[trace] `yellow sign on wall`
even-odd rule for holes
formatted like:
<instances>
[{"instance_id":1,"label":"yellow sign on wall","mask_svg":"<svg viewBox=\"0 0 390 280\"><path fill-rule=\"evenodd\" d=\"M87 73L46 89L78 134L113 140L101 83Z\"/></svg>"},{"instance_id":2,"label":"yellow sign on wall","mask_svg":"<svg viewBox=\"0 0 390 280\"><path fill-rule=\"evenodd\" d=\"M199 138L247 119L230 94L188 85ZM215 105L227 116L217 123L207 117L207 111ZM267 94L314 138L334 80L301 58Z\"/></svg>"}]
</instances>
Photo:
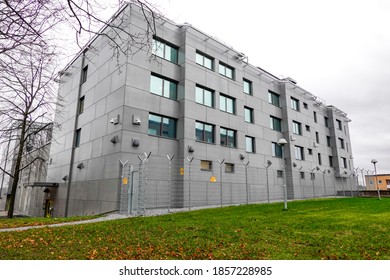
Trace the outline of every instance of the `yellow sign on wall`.
<instances>
[{"instance_id":1,"label":"yellow sign on wall","mask_svg":"<svg viewBox=\"0 0 390 280\"><path fill-rule=\"evenodd\" d=\"M211 176L210 178L210 182L215 183L217 180L215 176Z\"/></svg>"},{"instance_id":2,"label":"yellow sign on wall","mask_svg":"<svg viewBox=\"0 0 390 280\"><path fill-rule=\"evenodd\" d=\"M128 178L126 177L124 177L122 181L122 182L124 185L128 184Z\"/></svg>"},{"instance_id":3,"label":"yellow sign on wall","mask_svg":"<svg viewBox=\"0 0 390 280\"><path fill-rule=\"evenodd\" d=\"M184 175L184 168L182 166L180 169L180 175Z\"/></svg>"}]
</instances>

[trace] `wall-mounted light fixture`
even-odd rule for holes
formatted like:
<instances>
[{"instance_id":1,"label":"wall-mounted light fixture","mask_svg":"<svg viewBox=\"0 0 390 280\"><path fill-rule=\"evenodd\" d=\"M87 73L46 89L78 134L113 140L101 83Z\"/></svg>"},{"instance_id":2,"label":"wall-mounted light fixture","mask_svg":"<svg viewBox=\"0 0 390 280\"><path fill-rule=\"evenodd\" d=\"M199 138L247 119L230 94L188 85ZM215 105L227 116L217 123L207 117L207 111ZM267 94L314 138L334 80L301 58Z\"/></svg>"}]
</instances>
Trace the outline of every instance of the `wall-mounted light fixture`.
<instances>
[{"instance_id":1,"label":"wall-mounted light fixture","mask_svg":"<svg viewBox=\"0 0 390 280\"><path fill-rule=\"evenodd\" d=\"M134 147L138 147L140 144L139 139L132 139L132 146Z\"/></svg>"},{"instance_id":2,"label":"wall-mounted light fixture","mask_svg":"<svg viewBox=\"0 0 390 280\"><path fill-rule=\"evenodd\" d=\"M110 141L114 144L116 144L119 140L119 136L115 135L117 136L114 136L113 139L112 137Z\"/></svg>"},{"instance_id":3,"label":"wall-mounted light fixture","mask_svg":"<svg viewBox=\"0 0 390 280\"><path fill-rule=\"evenodd\" d=\"M85 167L83 163L82 162L78 164L77 167L79 169L83 169Z\"/></svg>"},{"instance_id":4,"label":"wall-mounted light fixture","mask_svg":"<svg viewBox=\"0 0 390 280\"><path fill-rule=\"evenodd\" d=\"M193 153L195 151L193 147L189 145L188 147L188 151L189 153Z\"/></svg>"}]
</instances>

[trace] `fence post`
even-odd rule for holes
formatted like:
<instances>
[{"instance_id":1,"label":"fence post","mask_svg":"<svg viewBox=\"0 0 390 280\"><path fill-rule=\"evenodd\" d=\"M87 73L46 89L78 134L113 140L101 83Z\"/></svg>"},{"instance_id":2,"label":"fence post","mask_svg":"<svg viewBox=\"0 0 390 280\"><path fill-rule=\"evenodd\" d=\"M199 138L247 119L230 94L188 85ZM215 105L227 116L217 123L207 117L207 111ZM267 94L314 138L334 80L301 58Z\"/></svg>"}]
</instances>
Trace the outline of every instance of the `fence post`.
<instances>
[{"instance_id":1,"label":"fence post","mask_svg":"<svg viewBox=\"0 0 390 280\"><path fill-rule=\"evenodd\" d=\"M122 197L122 196L124 192L125 182L124 183L125 173L125 167L128 162L128 160L127 160L124 162L123 163L120 159L119 162L121 166L121 181L119 195L120 199L119 200L119 206L118 208L120 212L123 212L124 204Z\"/></svg>"},{"instance_id":2,"label":"fence post","mask_svg":"<svg viewBox=\"0 0 390 280\"><path fill-rule=\"evenodd\" d=\"M220 201L221 199L220 204L222 208L223 205L223 199L222 184L222 166L225 160L224 158L222 161L218 159L218 161L220 165Z\"/></svg>"},{"instance_id":3,"label":"fence post","mask_svg":"<svg viewBox=\"0 0 390 280\"><path fill-rule=\"evenodd\" d=\"M314 172L315 168L309 170L311 170L311 176L313 191L313 197L316 197L315 190L315 184L314 182L315 178L315 174Z\"/></svg>"},{"instance_id":4,"label":"fence post","mask_svg":"<svg viewBox=\"0 0 390 280\"><path fill-rule=\"evenodd\" d=\"M146 198L147 200L146 194L147 190L148 170L148 160L151 154L151 152L148 153L150 154L144 153L145 157L143 159L139 156L137 156L140 161L140 181L139 185L140 185L139 189L138 198L139 203L140 205L140 201L142 201L143 214L145 214L146 210ZM139 215L140 213L140 206L139 204L137 211Z\"/></svg>"},{"instance_id":5,"label":"fence post","mask_svg":"<svg viewBox=\"0 0 390 280\"><path fill-rule=\"evenodd\" d=\"M189 185L188 196L188 200L189 210L191 210L191 164L194 158L194 157L191 158L187 157L187 161L189 162Z\"/></svg>"},{"instance_id":6,"label":"fence post","mask_svg":"<svg viewBox=\"0 0 390 280\"><path fill-rule=\"evenodd\" d=\"M266 175L267 191L267 200L269 204L270 202L270 195L269 182L269 178L268 169L272 164L273 163L269 160L267 160L267 164L264 164L264 166L266 169Z\"/></svg>"},{"instance_id":7,"label":"fence post","mask_svg":"<svg viewBox=\"0 0 390 280\"><path fill-rule=\"evenodd\" d=\"M242 164L244 165L245 171L245 175L246 191L246 202L247 206L249 203L249 192L248 177L248 171L247 171L249 163L250 163L249 161L246 163L245 164L242 160Z\"/></svg>"},{"instance_id":8,"label":"fence post","mask_svg":"<svg viewBox=\"0 0 390 280\"><path fill-rule=\"evenodd\" d=\"M325 178L326 168L323 172L322 170L323 175L323 179L324 189L324 196L327 196L326 189L326 185Z\"/></svg>"},{"instance_id":9,"label":"fence post","mask_svg":"<svg viewBox=\"0 0 390 280\"><path fill-rule=\"evenodd\" d=\"M169 179L168 185L169 183L168 200L168 213L170 213L171 202L172 186L172 161L174 157L174 155L171 156L167 155L168 163L168 170L169 176L168 181Z\"/></svg>"}]
</instances>

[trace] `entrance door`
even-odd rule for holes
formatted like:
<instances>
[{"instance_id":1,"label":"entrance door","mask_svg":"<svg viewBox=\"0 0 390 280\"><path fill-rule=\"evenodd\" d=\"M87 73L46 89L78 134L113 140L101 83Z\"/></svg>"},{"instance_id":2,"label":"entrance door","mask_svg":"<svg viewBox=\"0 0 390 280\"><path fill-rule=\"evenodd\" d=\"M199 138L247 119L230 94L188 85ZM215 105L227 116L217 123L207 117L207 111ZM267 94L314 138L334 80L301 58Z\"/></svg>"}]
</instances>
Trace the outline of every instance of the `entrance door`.
<instances>
[{"instance_id":1,"label":"entrance door","mask_svg":"<svg viewBox=\"0 0 390 280\"><path fill-rule=\"evenodd\" d=\"M44 216L45 217L49 218L52 217L53 203L53 201L49 199L46 199L45 207L45 211Z\"/></svg>"}]
</instances>

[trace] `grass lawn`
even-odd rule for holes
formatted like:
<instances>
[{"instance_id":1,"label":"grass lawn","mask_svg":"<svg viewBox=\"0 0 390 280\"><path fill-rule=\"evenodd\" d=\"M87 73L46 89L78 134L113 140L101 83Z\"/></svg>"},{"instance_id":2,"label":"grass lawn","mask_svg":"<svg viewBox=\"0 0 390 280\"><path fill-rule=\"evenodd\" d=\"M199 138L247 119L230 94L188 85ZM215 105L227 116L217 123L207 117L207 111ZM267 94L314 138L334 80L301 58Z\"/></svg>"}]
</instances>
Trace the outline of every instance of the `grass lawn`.
<instances>
[{"instance_id":1,"label":"grass lawn","mask_svg":"<svg viewBox=\"0 0 390 280\"><path fill-rule=\"evenodd\" d=\"M16 232L0 232L0 259L7 259L219 259L289 259L390 259L390 199L379 200L372 198L343 198L341 199L323 199L289 202L289 211L283 211L282 203L227 207L201 210L155 217L143 217L56 228L47 228Z\"/></svg>"}]
</instances>

